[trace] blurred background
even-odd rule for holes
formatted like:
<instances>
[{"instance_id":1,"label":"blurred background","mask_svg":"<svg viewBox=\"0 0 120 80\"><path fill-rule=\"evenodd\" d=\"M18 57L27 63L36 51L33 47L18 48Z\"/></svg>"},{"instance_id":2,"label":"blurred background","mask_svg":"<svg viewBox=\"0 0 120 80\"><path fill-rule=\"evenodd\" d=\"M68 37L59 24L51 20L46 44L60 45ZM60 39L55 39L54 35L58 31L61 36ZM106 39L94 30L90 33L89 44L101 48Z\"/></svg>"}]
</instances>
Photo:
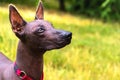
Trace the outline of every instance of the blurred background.
<instances>
[{"instance_id":1,"label":"blurred background","mask_svg":"<svg viewBox=\"0 0 120 80\"><path fill-rule=\"evenodd\" d=\"M111 19L119 20L120 18L120 10L119 3L120 5L120 0L90 0L92 1L88 0L51 0L53 1L47 0L42 0L44 4L45 8L50 9L54 9L63 11L72 13L83 14L90 17L96 17L109 20L109 19L113 18ZM16 0L18 1L12 0L0 0L0 3L13 3L21 5L29 6L33 7L36 6L39 1L40 0L27 0L29 1L21 0Z\"/></svg>"},{"instance_id":2,"label":"blurred background","mask_svg":"<svg viewBox=\"0 0 120 80\"><path fill-rule=\"evenodd\" d=\"M74 34L73 35L72 41L70 45L58 50L55 50L47 52L44 56L45 66L44 65L45 80L98 80L120 80L120 27L120 0L42 0L44 6L45 14L45 20L47 20L52 23L53 23L54 27L58 29L62 29L70 31ZM9 19L8 5L11 3L15 5L18 9L18 10L24 19L29 22L33 20L34 20L36 8L38 4L39 0L0 0L0 51L2 52L8 57L12 60L15 61L16 52L18 40L12 31Z\"/></svg>"}]
</instances>

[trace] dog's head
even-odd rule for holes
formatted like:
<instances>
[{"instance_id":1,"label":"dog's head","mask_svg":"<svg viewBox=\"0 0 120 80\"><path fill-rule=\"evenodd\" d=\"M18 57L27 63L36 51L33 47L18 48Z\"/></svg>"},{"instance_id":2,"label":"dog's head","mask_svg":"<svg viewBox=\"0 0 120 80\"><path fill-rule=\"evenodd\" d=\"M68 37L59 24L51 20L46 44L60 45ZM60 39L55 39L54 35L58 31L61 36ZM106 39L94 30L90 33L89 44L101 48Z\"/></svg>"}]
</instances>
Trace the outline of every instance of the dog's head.
<instances>
[{"instance_id":1,"label":"dog's head","mask_svg":"<svg viewBox=\"0 0 120 80\"><path fill-rule=\"evenodd\" d=\"M28 47L35 50L48 50L61 48L70 43L71 42L72 34L71 32L66 32L68 31L54 29L52 24L47 21L44 20L44 13L42 3L40 2L36 11L36 13L35 20L31 22L26 22L21 16L13 5L10 5L9 8L9 16L10 22L12 26L12 29L16 36Z\"/></svg>"}]
</instances>

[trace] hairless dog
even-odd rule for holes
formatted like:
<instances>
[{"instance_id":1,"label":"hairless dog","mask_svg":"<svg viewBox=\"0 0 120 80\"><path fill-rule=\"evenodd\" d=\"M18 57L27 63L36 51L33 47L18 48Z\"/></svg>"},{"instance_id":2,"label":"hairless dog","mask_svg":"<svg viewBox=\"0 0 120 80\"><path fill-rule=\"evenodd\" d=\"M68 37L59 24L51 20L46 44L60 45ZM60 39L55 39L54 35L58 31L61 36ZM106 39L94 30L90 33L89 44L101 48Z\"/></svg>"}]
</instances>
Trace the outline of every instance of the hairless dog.
<instances>
[{"instance_id":1,"label":"hairless dog","mask_svg":"<svg viewBox=\"0 0 120 80\"><path fill-rule=\"evenodd\" d=\"M18 38L19 40L17 51L16 61L14 63L1 53L0 54L0 80L43 80L43 56L45 52L49 50L58 49L63 47L67 45L71 42L72 34L72 33L67 31L54 29L52 24L45 20L44 19L44 14L42 2L40 2L36 11L36 13L35 20L30 22L26 22L21 16L18 12L16 8L11 4L9 6L9 17L11 25L12 30Z\"/></svg>"}]
</instances>

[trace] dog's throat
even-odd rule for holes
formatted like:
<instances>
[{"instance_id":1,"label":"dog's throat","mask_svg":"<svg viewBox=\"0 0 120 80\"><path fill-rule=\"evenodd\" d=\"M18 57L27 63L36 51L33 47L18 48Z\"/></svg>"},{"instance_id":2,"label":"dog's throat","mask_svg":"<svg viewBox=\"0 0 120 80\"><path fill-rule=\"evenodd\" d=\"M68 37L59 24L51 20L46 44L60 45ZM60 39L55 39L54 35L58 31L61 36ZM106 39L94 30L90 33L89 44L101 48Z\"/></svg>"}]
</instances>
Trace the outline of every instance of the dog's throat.
<instances>
[{"instance_id":1,"label":"dog's throat","mask_svg":"<svg viewBox=\"0 0 120 80\"><path fill-rule=\"evenodd\" d=\"M17 76L22 80L36 80L32 78L33 77L28 76L26 72L21 70L17 65L15 61L14 66L14 70ZM45 73L42 73L39 80L43 80L44 74Z\"/></svg>"}]
</instances>

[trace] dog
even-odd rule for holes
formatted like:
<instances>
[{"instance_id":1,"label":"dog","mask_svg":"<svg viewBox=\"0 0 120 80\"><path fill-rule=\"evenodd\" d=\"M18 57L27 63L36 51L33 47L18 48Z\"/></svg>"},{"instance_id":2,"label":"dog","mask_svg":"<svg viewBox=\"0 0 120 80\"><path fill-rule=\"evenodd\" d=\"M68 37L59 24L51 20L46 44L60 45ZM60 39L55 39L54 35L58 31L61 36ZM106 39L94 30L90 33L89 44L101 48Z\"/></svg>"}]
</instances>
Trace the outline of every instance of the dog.
<instances>
[{"instance_id":1,"label":"dog","mask_svg":"<svg viewBox=\"0 0 120 80\"><path fill-rule=\"evenodd\" d=\"M0 80L43 80L44 73L43 72L43 56L45 52L50 50L62 48L67 45L71 43L72 35L72 33L67 31L55 29L52 24L45 20L44 19L44 11L43 7L42 2L39 2L38 7L36 11L36 13L35 20L30 22L26 22L21 16L15 7L11 4L9 6L9 18L11 25L12 30L15 34L19 40L17 51L16 61L14 63L1 53L0 54Z\"/></svg>"}]
</instances>

